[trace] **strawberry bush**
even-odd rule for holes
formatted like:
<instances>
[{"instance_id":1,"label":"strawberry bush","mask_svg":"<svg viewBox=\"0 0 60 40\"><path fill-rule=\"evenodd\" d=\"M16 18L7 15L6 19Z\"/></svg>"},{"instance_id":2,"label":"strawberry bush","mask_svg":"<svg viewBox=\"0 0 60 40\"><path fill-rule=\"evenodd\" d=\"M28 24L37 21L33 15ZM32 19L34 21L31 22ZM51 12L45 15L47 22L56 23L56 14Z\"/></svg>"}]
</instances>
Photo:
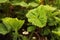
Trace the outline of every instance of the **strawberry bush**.
<instances>
[{"instance_id":1,"label":"strawberry bush","mask_svg":"<svg viewBox=\"0 0 60 40\"><path fill-rule=\"evenodd\" d=\"M0 40L60 40L60 0L0 0Z\"/></svg>"}]
</instances>

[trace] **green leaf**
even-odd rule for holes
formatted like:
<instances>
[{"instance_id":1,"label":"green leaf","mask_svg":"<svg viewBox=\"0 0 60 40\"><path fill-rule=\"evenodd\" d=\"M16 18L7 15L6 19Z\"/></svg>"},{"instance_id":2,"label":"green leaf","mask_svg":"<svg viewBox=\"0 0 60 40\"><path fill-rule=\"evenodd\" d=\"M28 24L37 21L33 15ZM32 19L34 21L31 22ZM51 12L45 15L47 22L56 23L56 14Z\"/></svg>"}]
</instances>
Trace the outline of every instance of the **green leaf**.
<instances>
[{"instance_id":1,"label":"green leaf","mask_svg":"<svg viewBox=\"0 0 60 40\"><path fill-rule=\"evenodd\" d=\"M6 18L2 18L4 19L2 20L4 25L5 25L8 31L12 30L11 29L11 25L9 25L8 20L10 20Z\"/></svg>"},{"instance_id":2,"label":"green leaf","mask_svg":"<svg viewBox=\"0 0 60 40\"><path fill-rule=\"evenodd\" d=\"M10 18L6 17L8 18L3 18L2 20L5 25L9 27L11 27L15 30L19 30L22 26L24 24L24 20L19 20L16 18Z\"/></svg>"},{"instance_id":3,"label":"green leaf","mask_svg":"<svg viewBox=\"0 0 60 40\"><path fill-rule=\"evenodd\" d=\"M60 21L60 18L56 17L54 18L58 21Z\"/></svg>"},{"instance_id":4,"label":"green leaf","mask_svg":"<svg viewBox=\"0 0 60 40\"><path fill-rule=\"evenodd\" d=\"M47 27L43 29L42 29L40 33L42 35L48 35L50 33L50 29Z\"/></svg>"},{"instance_id":5,"label":"green leaf","mask_svg":"<svg viewBox=\"0 0 60 40\"><path fill-rule=\"evenodd\" d=\"M34 1L32 1L28 3L23 0L19 1L21 0L16 1L18 0L13 0L15 1L11 1L9 2L13 5L18 5L24 7L28 7L26 8L31 7L35 7L39 5L39 4Z\"/></svg>"},{"instance_id":6,"label":"green leaf","mask_svg":"<svg viewBox=\"0 0 60 40\"><path fill-rule=\"evenodd\" d=\"M48 17L48 25L51 26L57 25L57 21L52 17Z\"/></svg>"},{"instance_id":7,"label":"green leaf","mask_svg":"<svg viewBox=\"0 0 60 40\"><path fill-rule=\"evenodd\" d=\"M41 28L43 28L46 24L48 16L51 16L50 13L53 14L51 13L57 9L53 7L48 5L40 5L40 6L36 8L29 11L26 15L27 19L28 17L28 22L32 23L32 24L37 26Z\"/></svg>"},{"instance_id":8,"label":"green leaf","mask_svg":"<svg viewBox=\"0 0 60 40\"><path fill-rule=\"evenodd\" d=\"M21 4L20 5L24 7L28 7L27 3L23 1L19 3Z\"/></svg>"},{"instance_id":9,"label":"green leaf","mask_svg":"<svg viewBox=\"0 0 60 40\"><path fill-rule=\"evenodd\" d=\"M38 3L40 3L42 1L40 0L34 0Z\"/></svg>"},{"instance_id":10,"label":"green leaf","mask_svg":"<svg viewBox=\"0 0 60 40\"><path fill-rule=\"evenodd\" d=\"M47 21L46 10L45 11L43 7L45 7L41 5L40 7L39 5L39 7L29 11L26 16L28 19L28 21L32 23L32 24L37 26L41 28L45 26Z\"/></svg>"},{"instance_id":11,"label":"green leaf","mask_svg":"<svg viewBox=\"0 0 60 40\"><path fill-rule=\"evenodd\" d=\"M57 24L55 18L53 18L57 15L54 15L59 13L55 12L56 10L56 8L51 6L47 6L49 5L45 6L46 10L48 11L47 14L47 22L49 26L53 26Z\"/></svg>"},{"instance_id":12,"label":"green leaf","mask_svg":"<svg viewBox=\"0 0 60 40\"><path fill-rule=\"evenodd\" d=\"M56 21L59 25L60 23L60 18L56 17L55 18Z\"/></svg>"},{"instance_id":13,"label":"green leaf","mask_svg":"<svg viewBox=\"0 0 60 40\"><path fill-rule=\"evenodd\" d=\"M54 11L53 16L55 16L60 15L60 10L59 10L55 12Z\"/></svg>"},{"instance_id":14,"label":"green leaf","mask_svg":"<svg viewBox=\"0 0 60 40\"><path fill-rule=\"evenodd\" d=\"M8 1L9 0L0 0L0 3L4 3Z\"/></svg>"},{"instance_id":15,"label":"green leaf","mask_svg":"<svg viewBox=\"0 0 60 40\"><path fill-rule=\"evenodd\" d=\"M18 1L20 0L16 1L18 0L14 1L16 0L9 2L13 5L18 5L23 7L27 7L28 6L26 2L22 1Z\"/></svg>"},{"instance_id":16,"label":"green leaf","mask_svg":"<svg viewBox=\"0 0 60 40\"><path fill-rule=\"evenodd\" d=\"M55 28L57 29L52 30L52 34L53 33L57 35L60 36L60 27Z\"/></svg>"},{"instance_id":17,"label":"green leaf","mask_svg":"<svg viewBox=\"0 0 60 40\"><path fill-rule=\"evenodd\" d=\"M44 6L44 7L47 11L52 12L56 10L56 8L48 5Z\"/></svg>"},{"instance_id":18,"label":"green leaf","mask_svg":"<svg viewBox=\"0 0 60 40\"><path fill-rule=\"evenodd\" d=\"M34 26L29 26L27 29L28 32L31 32L35 30L37 28Z\"/></svg>"},{"instance_id":19,"label":"green leaf","mask_svg":"<svg viewBox=\"0 0 60 40\"><path fill-rule=\"evenodd\" d=\"M37 7L38 5L38 4L34 2L30 2L28 5L28 7Z\"/></svg>"},{"instance_id":20,"label":"green leaf","mask_svg":"<svg viewBox=\"0 0 60 40\"><path fill-rule=\"evenodd\" d=\"M59 10L60 8L60 0L55 0L53 6L56 6Z\"/></svg>"},{"instance_id":21,"label":"green leaf","mask_svg":"<svg viewBox=\"0 0 60 40\"><path fill-rule=\"evenodd\" d=\"M0 34L3 34L4 35L8 33L8 32L5 27L1 22L0 24Z\"/></svg>"}]
</instances>

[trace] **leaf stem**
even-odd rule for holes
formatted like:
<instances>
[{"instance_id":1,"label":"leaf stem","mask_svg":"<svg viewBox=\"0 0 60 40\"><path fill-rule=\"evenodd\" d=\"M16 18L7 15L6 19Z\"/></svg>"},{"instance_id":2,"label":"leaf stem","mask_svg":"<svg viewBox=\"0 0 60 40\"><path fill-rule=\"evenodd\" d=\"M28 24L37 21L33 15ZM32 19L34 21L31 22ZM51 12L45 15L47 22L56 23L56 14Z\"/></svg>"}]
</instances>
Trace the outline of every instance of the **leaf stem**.
<instances>
[{"instance_id":1,"label":"leaf stem","mask_svg":"<svg viewBox=\"0 0 60 40\"><path fill-rule=\"evenodd\" d=\"M17 40L18 36L18 32L16 30L15 33L13 35L13 40Z\"/></svg>"},{"instance_id":2,"label":"leaf stem","mask_svg":"<svg viewBox=\"0 0 60 40\"><path fill-rule=\"evenodd\" d=\"M35 31L34 31L30 34L29 39L30 40L31 40L31 38L33 34Z\"/></svg>"}]
</instances>

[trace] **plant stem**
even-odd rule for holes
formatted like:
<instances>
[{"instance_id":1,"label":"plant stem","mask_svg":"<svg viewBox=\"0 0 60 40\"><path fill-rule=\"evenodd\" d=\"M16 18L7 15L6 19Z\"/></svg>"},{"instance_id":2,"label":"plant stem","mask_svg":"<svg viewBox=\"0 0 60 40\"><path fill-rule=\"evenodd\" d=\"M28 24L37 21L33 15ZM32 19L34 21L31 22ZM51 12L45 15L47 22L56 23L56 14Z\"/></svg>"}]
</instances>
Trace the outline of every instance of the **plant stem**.
<instances>
[{"instance_id":1,"label":"plant stem","mask_svg":"<svg viewBox=\"0 0 60 40\"><path fill-rule=\"evenodd\" d=\"M29 40L31 40L32 36L33 36L34 30L29 37Z\"/></svg>"},{"instance_id":2,"label":"plant stem","mask_svg":"<svg viewBox=\"0 0 60 40\"><path fill-rule=\"evenodd\" d=\"M13 40L17 40L18 36L18 32L16 30L15 33L13 35Z\"/></svg>"}]
</instances>

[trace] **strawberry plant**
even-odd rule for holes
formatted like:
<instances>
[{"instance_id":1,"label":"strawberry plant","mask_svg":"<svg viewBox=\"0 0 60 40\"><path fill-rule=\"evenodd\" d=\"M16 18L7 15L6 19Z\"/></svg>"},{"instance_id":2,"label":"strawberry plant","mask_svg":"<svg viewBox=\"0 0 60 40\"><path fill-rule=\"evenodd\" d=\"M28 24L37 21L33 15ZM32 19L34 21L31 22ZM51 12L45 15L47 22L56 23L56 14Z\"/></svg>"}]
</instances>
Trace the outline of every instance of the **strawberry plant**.
<instances>
[{"instance_id":1,"label":"strawberry plant","mask_svg":"<svg viewBox=\"0 0 60 40\"><path fill-rule=\"evenodd\" d=\"M0 0L0 40L60 40L60 8L59 3L60 5L60 0Z\"/></svg>"}]
</instances>

